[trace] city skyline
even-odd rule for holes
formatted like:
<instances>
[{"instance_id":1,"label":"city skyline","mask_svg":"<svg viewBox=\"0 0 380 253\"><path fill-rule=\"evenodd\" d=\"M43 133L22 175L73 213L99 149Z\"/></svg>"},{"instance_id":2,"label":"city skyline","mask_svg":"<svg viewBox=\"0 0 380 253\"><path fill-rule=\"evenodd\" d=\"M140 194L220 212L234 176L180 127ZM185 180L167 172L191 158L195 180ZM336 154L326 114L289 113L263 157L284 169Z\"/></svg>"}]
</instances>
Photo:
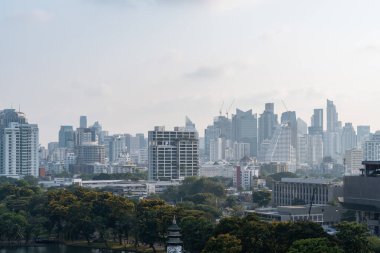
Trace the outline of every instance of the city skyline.
<instances>
[{"instance_id":1,"label":"city skyline","mask_svg":"<svg viewBox=\"0 0 380 253\"><path fill-rule=\"evenodd\" d=\"M112 132L147 132L152 126L164 124L171 128L182 121L186 114L196 123L198 129L204 129L218 112L223 100L227 105L235 98L235 107L260 113L265 102L274 102L277 106L276 114L282 112L282 99L290 111L296 110L298 116L308 122L313 109L323 106L327 97L337 105L342 122L351 122L355 125L370 124L374 129L380 129L380 120L372 116L377 114L379 88L377 84L380 36L377 31L379 2L373 1L358 6L353 0L342 3L327 1L255 1L197 0L188 2L159 0L141 1L126 0L38 1L13 0L0 2L0 30L3 38L0 42L0 88L6 91L0 94L0 108L19 107L40 126L42 144L54 140L60 125L75 125L80 114L88 115L89 120L99 121Z\"/></svg>"}]
</instances>

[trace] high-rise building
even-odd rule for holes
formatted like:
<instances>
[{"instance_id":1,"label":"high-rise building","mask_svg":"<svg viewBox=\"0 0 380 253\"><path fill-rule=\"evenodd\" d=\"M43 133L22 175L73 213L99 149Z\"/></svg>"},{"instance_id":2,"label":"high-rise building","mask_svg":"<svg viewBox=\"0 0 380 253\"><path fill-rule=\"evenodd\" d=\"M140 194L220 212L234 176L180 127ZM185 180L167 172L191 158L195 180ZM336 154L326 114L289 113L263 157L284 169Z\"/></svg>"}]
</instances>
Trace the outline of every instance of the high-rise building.
<instances>
[{"instance_id":1,"label":"high-rise building","mask_svg":"<svg viewBox=\"0 0 380 253\"><path fill-rule=\"evenodd\" d=\"M257 117L257 115L252 113L252 110L247 111L245 112L239 109L236 109L236 114L232 116L232 141L236 142L245 143L250 143L250 156L254 156L257 157L258 145Z\"/></svg>"},{"instance_id":2,"label":"high-rise building","mask_svg":"<svg viewBox=\"0 0 380 253\"><path fill-rule=\"evenodd\" d=\"M114 162L123 154L127 152L126 147L125 135L115 135L111 137L108 143L108 158L110 163Z\"/></svg>"},{"instance_id":3,"label":"high-rise building","mask_svg":"<svg viewBox=\"0 0 380 253\"><path fill-rule=\"evenodd\" d=\"M345 153L344 159L345 163L346 171L347 174L359 174L361 169L363 168L362 162L363 160L363 152L361 149L353 148L355 149L347 150Z\"/></svg>"},{"instance_id":4,"label":"high-rise building","mask_svg":"<svg viewBox=\"0 0 380 253\"><path fill-rule=\"evenodd\" d=\"M259 141L258 139L259 147L264 140L271 140L277 125L278 125L277 116L274 112L274 104L272 103L266 103L264 112L260 115L259 120L258 135Z\"/></svg>"},{"instance_id":5,"label":"high-rise building","mask_svg":"<svg viewBox=\"0 0 380 253\"><path fill-rule=\"evenodd\" d=\"M205 152L206 156L210 159L210 144L211 140L215 140L219 138L222 138L227 140L231 140L232 127L232 123L230 119L229 119L224 116L218 116L214 118L214 120L213 125L209 125L205 130Z\"/></svg>"},{"instance_id":6,"label":"high-rise building","mask_svg":"<svg viewBox=\"0 0 380 253\"><path fill-rule=\"evenodd\" d=\"M317 166L321 164L323 160L323 140L322 135L318 134L313 134L315 135L308 135L307 138L307 162L309 166Z\"/></svg>"},{"instance_id":7,"label":"high-rise building","mask_svg":"<svg viewBox=\"0 0 380 253\"><path fill-rule=\"evenodd\" d=\"M80 165L94 165L95 163L104 164L105 164L105 147L102 145L98 145L97 143L91 142L93 143L87 142L77 147L77 164Z\"/></svg>"},{"instance_id":8,"label":"high-rise building","mask_svg":"<svg viewBox=\"0 0 380 253\"><path fill-rule=\"evenodd\" d=\"M185 121L185 129L188 131L196 131L195 124L191 121L189 117L186 116Z\"/></svg>"},{"instance_id":9,"label":"high-rise building","mask_svg":"<svg viewBox=\"0 0 380 253\"><path fill-rule=\"evenodd\" d=\"M30 175L38 177L39 173L39 132L37 124L28 124L25 114L21 112L17 112L13 109L6 109L0 112L0 174L7 175Z\"/></svg>"},{"instance_id":10,"label":"high-rise building","mask_svg":"<svg viewBox=\"0 0 380 253\"><path fill-rule=\"evenodd\" d=\"M87 116L80 116L80 128L87 128Z\"/></svg>"},{"instance_id":11,"label":"high-rise building","mask_svg":"<svg viewBox=\"0 0 380 253\"><path fill-rule=\"evenodd\" d=\"M333 101L329 100L327 100L327 121L327 132L336 132L339 127L338 116L338 114L335 106Z\"/></svg>"},{"instance_id":12,"label":"high-rise building","mask_svg":"<svg viewBox=\"0 0 380 253\"><path fill-rule=\"evenodd\" d=\"M341 126L341 122L338 121L338 114L336 108L336 107L333 102L334 101L327 100L327 105L326 109L327 115L327 128L325 133L323 137L324 141L324 156L329 157L337 161L341 161Z\"/></svg>"},{"instance_id":13,"label":"high-rise building","mask_svg":"<svg viewBox=\"0 0 380 253\"><path fill-rule=\"evenodd\" d=\"M357 126L357 144L358 148L362 148L362 144L363 145L365 141L369 140L370 136L370 126L368 125L360 125L362 126Z\"/></svg>"},{"instance_id":14,"label":"high-rise building","mask_svg":"<svg viewBox=\"0 0 380 253\"><path fill-rule=\"evenodd\" d=\"M281 114L281 123L284 124L288 124L291 129L291 143L292 145L295 150L297 149L297 133L298 135L297 126L297 121L296 112L294 111L288 111Z\"/></svg>"},{"instance_id":15,"label":"high-rise building","mask_svg":"<svg viewBox=\"0 0 380 253\"><path fill-rule=\"evenodd\" d=\"M357 147L357 144L356 133L352 124L353 123L345 123L345 125L342 130L341 139L341 146L343 156L344 154L347 150L349 150L353 149Z\"/></svg>"},{"instance_id":16,"label":"high-rise building","mask_svg":"<svg viewBox=\"0 0 380 253\"><path fill-rule=\"evenodd\" d=\"M301 118L297 118L297 129L298 135L306 135L308 130L307 123L303 120Z\"/></svg>"},{"instance_id":17,"label":"high-rise building","mask_svg":"<svg viewBox=\"0 0 380 253\"><path fill-rule=\"evenodd\" d=\"M309 128L309 134L313 134L313 135L317 134L322 135L323 133L323 109L314 109L314 113L312 117L311 118L311 125Z\"/></svg>"},{"instance_id":18,"label":"high-rise building","mask_svg":"<svg viewBox=\"0 0 380 253\"><path fill-rule=\"evenodd\" d=\"M264 162L266 163L270 163L274 162L279 163L284 163L288 165L290 171L295 171L296 161L296 151L292 144L292 130L290 125L287 123L278 125L274 133L266 152Z\"/></svg>"},{"instance_id":19,"label":"high-rise building","mask_svg":"<svg viewBox=\"0 0 380 253\"><path fill-rule=\"evenodd\" d=\"M363 149L363 160L366 161L380 161L380 131L377 131L376 133L371 136L369 140L364 142Z\"/></svg>"},{"instance_id":20,"label":"high-rise building","mask_svg":"<svg viewBox=\"0 0 380 253\"><path fill-rule=\"evenodd\" d=\"M154 131L148 131L148 158L149 162L148 169L148 174L149 180L180 180L190 176L197 176L199 171L199 140L198 133L193 131L187 131L183 128L176 127L173 131L168 131L163 127L155 127Z\"/></svg>"},{"instance_id":21,"label":"high-rise building","mask_svg":"<svg viewBox=\"0 0 380 253\"><path fill-rule=\"evenodd\" d=\"M61 126L59 133L59 147L62 148L74 148L74 131L72 126Z\"/></svg>"}]
</instances>

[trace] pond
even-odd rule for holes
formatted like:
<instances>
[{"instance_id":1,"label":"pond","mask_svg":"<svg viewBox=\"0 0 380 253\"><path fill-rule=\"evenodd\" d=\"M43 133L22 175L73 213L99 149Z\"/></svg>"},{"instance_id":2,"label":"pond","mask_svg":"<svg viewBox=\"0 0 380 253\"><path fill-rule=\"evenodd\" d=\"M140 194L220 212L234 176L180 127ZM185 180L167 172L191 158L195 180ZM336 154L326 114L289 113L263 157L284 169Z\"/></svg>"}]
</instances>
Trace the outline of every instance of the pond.
<instances>
[{"instance_id":1,"label":"pond","mask_svg":"<svg viewBox=\"0 0 380 253\"><path fill-rule=\"evenodd\" d=\"M110 250L94 249L87 248L73 247L62 245L54 244L50 244L48 245L43 245L35 247L16 247L4 248L0 248L0 253L116 253L114 252L123 253L131 253L128 251L114 251Z\"/></svg>"}]
</instances>

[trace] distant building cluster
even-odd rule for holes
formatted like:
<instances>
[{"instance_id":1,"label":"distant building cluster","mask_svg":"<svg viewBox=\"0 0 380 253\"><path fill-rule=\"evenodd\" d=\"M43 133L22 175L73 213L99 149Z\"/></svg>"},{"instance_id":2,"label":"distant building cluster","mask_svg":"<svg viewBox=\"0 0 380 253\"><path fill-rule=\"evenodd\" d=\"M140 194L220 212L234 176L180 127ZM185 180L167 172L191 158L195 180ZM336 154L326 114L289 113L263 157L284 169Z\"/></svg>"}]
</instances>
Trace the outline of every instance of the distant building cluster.
<instances>
[{"instance_id":1,"label":"distant building cluster","mask_svg":"<svg viewBox=\"0 0 380 253\"><path fill-rule=\"evenodd\" d=\"M258 116L250 110L245 112L239 109L228 119L228 114L215 117L213 123L204 130L204 148L201 153L203 161L217 162L223 160L236 163L245 156L251 157L261 164L285 164L289 172L294 172L298 169L317 169L324 171L339 168L348 173L357 174L362 167L361 160L380 160L380 133L371 134L370 126L362 125L356 128L350 123L343 124L338 118L338 113L333 101L327 100L326 109L326 117L324 117L324 109L319 108L315 109L310 121L310 127L304 120L297 118L296 111L287 111L282 113L280 119L274 110L274 103L265 103L265 110Z\"/></svg>"},{"instance_id":2,"label":"distant building cluster","mask_svg":"<svg viewBox=\"0 0 380 253\"><path fill-rule=\"evenodd\" d=\"M134 135L128 134L116 134L110 135L108 131L104 131L99 121L88 127L87 116L80 116L79 127L74 130L74 126L66 125L61 126L58 135L58 142L50 142L47 149L40 147L41 172L46 175L70 172L76 174L111 173L121 173L134 172L137 167L146 168L148 163L147 141L143 133Z\"/></svg>"}]
</instances>

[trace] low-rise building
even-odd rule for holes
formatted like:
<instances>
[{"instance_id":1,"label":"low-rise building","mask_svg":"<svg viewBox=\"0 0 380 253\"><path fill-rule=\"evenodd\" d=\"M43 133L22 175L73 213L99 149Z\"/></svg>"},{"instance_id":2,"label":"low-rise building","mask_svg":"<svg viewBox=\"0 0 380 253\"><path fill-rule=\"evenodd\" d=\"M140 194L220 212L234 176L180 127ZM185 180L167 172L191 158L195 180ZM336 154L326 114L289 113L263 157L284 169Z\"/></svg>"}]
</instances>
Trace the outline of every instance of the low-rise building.
<instances>
[{"instance_id":1,"label":"low-rise building","mask_svg":"<svg viewBox=\"0 0 380 253\"><path fill-rule=\"evenodd\" d=\"M325 205L330 202L333 202L337 197L342 196L342 185L323 179L299 178L282 178L282 180L274 183L273 195L272 197L274 205L279 206L285 206L297 204L309 204L311 203L321 205Z\"/></svg>"}]
</instances>

